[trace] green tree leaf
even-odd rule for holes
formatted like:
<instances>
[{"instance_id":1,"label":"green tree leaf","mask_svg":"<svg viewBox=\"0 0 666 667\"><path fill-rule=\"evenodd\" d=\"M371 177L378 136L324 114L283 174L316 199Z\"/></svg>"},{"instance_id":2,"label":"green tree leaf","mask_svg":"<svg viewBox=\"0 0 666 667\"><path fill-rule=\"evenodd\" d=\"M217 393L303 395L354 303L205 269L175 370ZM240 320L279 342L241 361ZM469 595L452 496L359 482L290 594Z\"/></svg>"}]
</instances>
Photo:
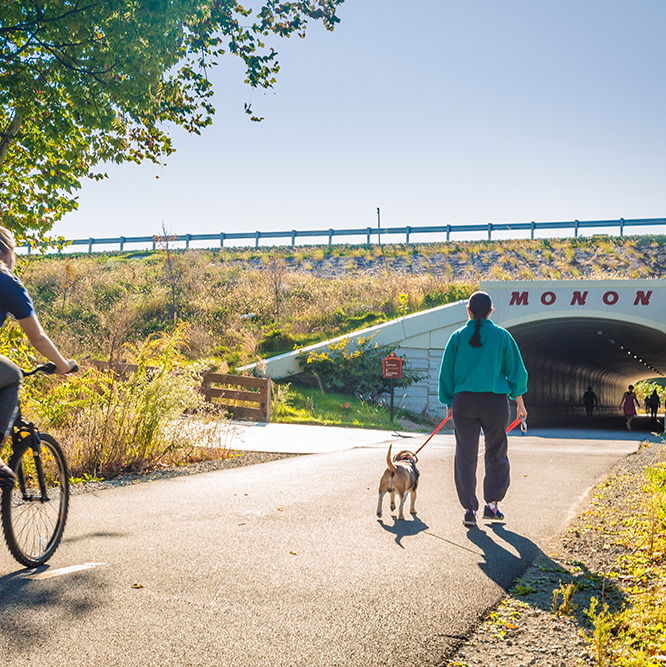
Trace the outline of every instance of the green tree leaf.
<instances>
[{"instance_id":1,"label":"green tree leaf","mask_svg":"<svg viewBox=\"0 0 666 667\"><path fill-rule=\"evenodd\" d=\"M279 68L276 51L264 43L267 36L303 35L308 20L318 20L331 31L337 22L336 9L345 0L302 0L294 3L267 0L255 16L234 0L111 0L78 4L70 0L11 0L0 8L0 207L5 223L20 239L31 238L41 243L54 223L67 212L78 208L75 194L84 178L104 179L99 164L150 161L159 163L175 150L167 129L172 124L197 134L213 121L212 87L206 75L224 53L241 57L246 67L246 81L253 87L271 88ZM246 107L252 121L262 120Z\"/></svg>"}]
</instances>

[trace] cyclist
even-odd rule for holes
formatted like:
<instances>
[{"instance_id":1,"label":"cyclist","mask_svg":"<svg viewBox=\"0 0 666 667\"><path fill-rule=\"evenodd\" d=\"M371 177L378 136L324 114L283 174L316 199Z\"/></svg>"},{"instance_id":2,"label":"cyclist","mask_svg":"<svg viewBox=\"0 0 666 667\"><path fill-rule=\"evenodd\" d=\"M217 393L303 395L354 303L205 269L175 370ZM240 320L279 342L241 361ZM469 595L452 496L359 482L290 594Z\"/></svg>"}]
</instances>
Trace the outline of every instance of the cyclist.
<instances>
[{"instance_id":1,"label":"cyclist","mask_svg":"<svg viewBox=\"0 0 666 667\"><path fill-rule=\"evenodd\" d=\"M44 331L37 317L31 298L22 283L13 273L15 262L15 241L12 233L0 225L0 327L4 322L8 313L12 313L35 349L45 357L56 365L56 373L65 374L77 367L74 360L65 359ZM17 416L19 401L19 390L22 379L21 369L9 359L0 354L0 447L10 433ZM13 471L0 459L0 486L13 487L15 476Z\"/></svg>"}]
</instances>

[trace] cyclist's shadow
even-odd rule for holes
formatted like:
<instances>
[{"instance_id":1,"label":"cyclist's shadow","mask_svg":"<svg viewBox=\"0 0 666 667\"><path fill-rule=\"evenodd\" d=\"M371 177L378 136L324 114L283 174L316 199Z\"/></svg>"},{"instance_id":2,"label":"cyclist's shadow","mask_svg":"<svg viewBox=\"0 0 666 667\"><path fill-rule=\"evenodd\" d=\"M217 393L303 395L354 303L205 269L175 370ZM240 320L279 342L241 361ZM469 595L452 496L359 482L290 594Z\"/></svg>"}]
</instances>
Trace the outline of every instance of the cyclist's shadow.
<instances>
[{"instance_id":1,"label":"cyclist's shadow","mask_svg":"<svg viewBox=\"0 0 666 667\"><path fill-rule=\"evenodd\" d=\"M517 578L521 576L538 557L546 559L554 565L535 543L520 534L507 530L503 523L493 523L486 526L498 537L513 548L517 553L503 546L491 538L485 530L475 527L467 531L467 538L482 550L485 561L479 564L480 569L493 581L506 591L510 589Z\"/></svg>"},{"instance_id":2,"label":"cyclist's shadow","mask_svg":"<svg viewBox=\"0 0 666 667\"><path fill-rule=\"evenodd\" d=\"M27 645L45 641L59 632L58 623L52 619L62 616L72 616L84 618L104 605L105 593L103 585L96 581L72 588L66 577L53 578L47 582L31 580L28 575L48 570L48 565L34 570L25 569L0 577L0 645L5 645L11 651L25 651ZM53 615L47 612L45 621L44 614L34 612L41 609L54 610ZM84 572L80 572L80 576L91 576ZM90 591L97 591L92 596Z\"/></svg>"}]
</instances>

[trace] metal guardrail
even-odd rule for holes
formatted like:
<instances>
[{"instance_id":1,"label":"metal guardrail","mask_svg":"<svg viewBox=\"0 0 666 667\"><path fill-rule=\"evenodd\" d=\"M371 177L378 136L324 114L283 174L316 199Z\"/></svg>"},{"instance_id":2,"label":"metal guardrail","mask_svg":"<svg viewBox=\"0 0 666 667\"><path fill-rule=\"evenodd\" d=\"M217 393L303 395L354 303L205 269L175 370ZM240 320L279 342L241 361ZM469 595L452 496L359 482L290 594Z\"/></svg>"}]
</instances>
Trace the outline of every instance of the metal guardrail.
<instances>
[{"instance_id":1,"label":"metal guardrail","mask_svg":"<svg viewBox=\"0 0 666 667\"><path fill-rule=\"evenodd\" d=\"M224 241L253 240L258 248L261 240L278 239L290 239L293 247L299 238L328 238L328 244L332 245L334 237L365 236L367 245L371 244L372 237L377 235L377 240L381 243L381 235L404 235L408 245L412 234L446 234L446 240L450 241L451 233L487 231L489 241L493 232L508 231L530 231L530 238L534 239L536 230L574 230L574 236L578 238L579 230L601 228L618 228L620 237L624 235L625 228L634 227L666 225L666 218L632 219L620 219L610 220L546 222L496 223L460 225L426 226L411 226L399 227L314 230L267 231L201 234L169 235L169 242L184 242L187 249L191 242L216 241L224 248ZM160 235L148 236L76 239L67 241L68 246L88 246L88 252L92 253L95 245L118 245L122 252L126 244L151 244L154 250L164 237ZM32 249L29 243L22 246L30 253Z\"/></svg>"}]
</instances>

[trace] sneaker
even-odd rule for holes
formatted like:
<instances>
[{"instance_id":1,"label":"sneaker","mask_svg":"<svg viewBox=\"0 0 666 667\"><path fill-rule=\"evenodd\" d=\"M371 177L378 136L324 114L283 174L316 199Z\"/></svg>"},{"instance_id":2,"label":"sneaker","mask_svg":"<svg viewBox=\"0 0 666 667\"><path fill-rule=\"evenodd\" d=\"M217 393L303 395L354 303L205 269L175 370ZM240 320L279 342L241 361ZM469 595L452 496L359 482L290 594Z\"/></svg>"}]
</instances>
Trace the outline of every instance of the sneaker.
<instances>
[{"instance_id":1,"label":"sneaker","mask_svg":"<svg viewBox=\"0 0 666 667\"><path fill-rule=\"evenodd\" d=\"M7 465L0 461L0 488L13 488L16 478L14 472Z\"/></svg>"},{"instance_id":2,"label":"sneaker","mask_svg":"<svg viewBox=\"0 0 666 667\"><path fill-rule=\"evenodd\" d=\"M463 525L468 527L475 526L477 523L476 517L476 513L471 510L466 510L463 520Z\"/></svg>"},{"instance_id":3,"label":"sneaker","mask_svg":"<svg viewBox=\"0 0 666 667\"><path fill-rule=\"evenodd\" d=\"M504 521L504 515L498 508L496 503L490 503L485 506L483 514L483 518L487 520L496 521Z\"/></svg>"}]
</instances>

